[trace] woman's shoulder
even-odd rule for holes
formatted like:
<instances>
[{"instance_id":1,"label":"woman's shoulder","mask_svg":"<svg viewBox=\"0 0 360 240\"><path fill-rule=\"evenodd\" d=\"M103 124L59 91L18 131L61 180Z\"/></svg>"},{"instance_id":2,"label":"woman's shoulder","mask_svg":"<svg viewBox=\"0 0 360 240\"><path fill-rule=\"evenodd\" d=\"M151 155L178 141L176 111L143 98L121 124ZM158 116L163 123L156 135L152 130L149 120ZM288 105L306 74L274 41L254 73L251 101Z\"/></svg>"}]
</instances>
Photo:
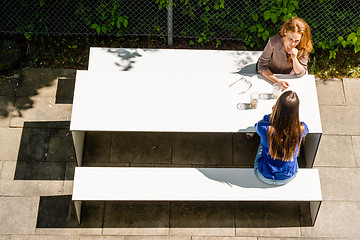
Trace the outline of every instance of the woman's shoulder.
<instances>
[{"instance_id":1,"label":"woman's shoulder","mask_svg":"<svg viewBox=\"0 0 360 240\"><path fill-rule=\"evenodd\" d=\"M269 128L270 122L270 114L266 115L255 125L257 129L261 130L259 129L267 130L268 126Z\"/></svg>"},{"instance_id":2,"label":"woman's shoulder","mask_svg":"<svg viewBox=\"0 0 360 240\"><path fill-rule=\"evenodd\" d=\"M301 122L302 131L303 129L306 136L309 132L309 129L306 123L305 122Z\"/></svg>"},{"instance_id":3,"label":"woman's shoulder","mask_svg":"<svg viewBox=\"0 0 360 240\"><path fill-rule=\"evenodd\" d=\"M272 46L277 47L275 46L281 47L283 45L283 41L281 35L277 34L278 35L275 35L271 37L270 38L269 40Z\"/></svg>"}]
</instances>

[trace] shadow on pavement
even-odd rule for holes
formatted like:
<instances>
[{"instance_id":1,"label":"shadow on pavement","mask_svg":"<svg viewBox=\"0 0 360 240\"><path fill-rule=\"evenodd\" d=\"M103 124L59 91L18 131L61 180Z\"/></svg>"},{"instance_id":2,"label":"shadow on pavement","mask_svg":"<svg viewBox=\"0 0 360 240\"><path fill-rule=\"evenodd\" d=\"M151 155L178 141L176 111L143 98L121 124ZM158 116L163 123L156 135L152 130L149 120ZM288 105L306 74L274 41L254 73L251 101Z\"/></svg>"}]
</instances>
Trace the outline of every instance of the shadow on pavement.
<instances>
[{"instance_id":1,"label":"shadow on pavement","mask_svg":"<svg viewBox=\"0 0 360 240\"><path fill-rule=\"evenodd\" d=\"M40 202L37 223L37 228L235 228L266 228L311 226L310 216L308 203L286 202L178 202L169 202L165 201L155 202L99 202L93 201L83 202L82 206L81 225L77 224L74 206L71 200L71 196L49 196L40 198Z\"/></svg>"}]
</instances>

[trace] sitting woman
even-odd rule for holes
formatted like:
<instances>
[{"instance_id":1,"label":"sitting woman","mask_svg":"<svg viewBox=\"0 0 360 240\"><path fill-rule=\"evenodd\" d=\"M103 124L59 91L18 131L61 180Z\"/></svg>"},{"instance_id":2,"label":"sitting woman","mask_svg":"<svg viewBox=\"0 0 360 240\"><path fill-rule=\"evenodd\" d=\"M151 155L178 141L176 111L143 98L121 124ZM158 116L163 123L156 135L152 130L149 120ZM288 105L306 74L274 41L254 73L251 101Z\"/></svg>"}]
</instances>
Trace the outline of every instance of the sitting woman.
<instances>
[{"instance_id":1,"label":"sitting woman","mask_svg":"<svg viewBox=\"0 0 360 240\"><path fill-rule=\"evenodd\" d=\"M262 120L255 124L256 131L260 137L260 145L255 159L254 170L257 177L262 181L268 184L277 185L282 185L292 180L296 175L298 168L297 158L299 153L300 145L303 139L309 132L307 125L303 122L299 122L299 100L297 94L292 91L285 91L278 99L274 106L271 114L265 115Z\"/></svg>"},{"instance_id":2,"label":"sitting woman","mask_svg":"<svg viewBox=\"0 0 360 240\"><path fill-rule=\"evenodd\" d=\"M295 74L299 77L304 76L307 71L307 65L309 58L309 54L313 48L311 38L310 29L307 23L300 18L292 18L284 23L278 35L276 35L270 38L261 55L256 65L257 72L273 83L281 83L283 90L290 86L288 82L279 79L273 74Z\"/></svg>"}]
</instances>

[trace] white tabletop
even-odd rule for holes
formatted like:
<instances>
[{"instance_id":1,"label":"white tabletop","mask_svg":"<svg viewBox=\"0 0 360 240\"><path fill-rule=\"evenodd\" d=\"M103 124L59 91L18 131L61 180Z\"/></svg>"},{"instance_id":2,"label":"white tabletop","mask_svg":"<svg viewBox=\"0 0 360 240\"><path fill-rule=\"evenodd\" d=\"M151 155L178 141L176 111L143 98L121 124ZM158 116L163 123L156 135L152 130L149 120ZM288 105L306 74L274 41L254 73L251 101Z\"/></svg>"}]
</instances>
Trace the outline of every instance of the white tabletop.
<instances>
[{"instance_id":1,"label":"white tabletop","mask_svg":"<svg viewBox=\"0 0 360 240\"><path fill-rule=\"evenodd\" d=\"M238 110L236 106L240 102L249 103L249 97L252 92L266 93L271 94L272 85L259 75L247 76L248 80L252 82L252 86L248 92L240 95L237 83L230 87L228 86L242 76L235 73L215 73L209 74L179 73L175 74L167 73L157 74L159 73L115 72L77 71L70 131L125 131L158 132L250 132L254 131L253 125L269 113L276 100L261 100L257 109ZM297 92L300 99L300 115L301 121L305 121L309 127L311 133L322 133L314 76L307 75L302 78L289 79L290 89Z\"/></svg>"},{"instance_id":2,"label":"white tabletop","mask_svg":"<svg viewBox=\"0 0 360 240\"><path fill-rule=\"evenodd\" d=\"M229 73L242 71L243 74L251 72L255 74L255 65L262 52L260 51L240 51L218 50L201 50L179 49L151 49L129 48L108 48L90 47L88 71L126 71L142 73L149 72L158 73L181 73L185 72L190 73Z\"/></svg>"},{"instance_id":3,"label":"white tabletop","mask_svg":"<svg viewBox=\"0 0 360 240\"><path fill-rule=\"evenodd\" d=\"M253 169L237 168L156 168L126 167L122 168L118 167L79 167L75 168L74 186L72 200L115 200L162 201L244 201L320 201L322 200L318 169L300 169L295 179L283 186L274 186L263 183L255 176Z\"/></svg>"}]
</instances>

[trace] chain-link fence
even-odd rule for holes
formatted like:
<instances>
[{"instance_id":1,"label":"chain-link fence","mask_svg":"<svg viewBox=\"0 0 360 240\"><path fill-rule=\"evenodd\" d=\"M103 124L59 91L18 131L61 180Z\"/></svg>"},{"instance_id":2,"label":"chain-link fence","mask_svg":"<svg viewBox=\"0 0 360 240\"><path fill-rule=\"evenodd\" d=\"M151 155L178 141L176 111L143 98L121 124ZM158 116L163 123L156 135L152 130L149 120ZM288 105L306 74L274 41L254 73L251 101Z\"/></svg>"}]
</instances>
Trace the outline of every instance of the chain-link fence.
<instances>
[{"instance_id":1,"label":"chain-link fence","mask_svg":"<svg viewBox=\"0 0 360 240\"><path fill-rule=\"evenodd\" d=\"M18 0L16 1L3 1L0 10L0 15L2 19L0 27L0 34L23 34L29 38L33 36L44 35L56 36L61 35L82 35L141 36L174 37L191 38L197 41L206 41L211 39L220 40L239 40L249 44L257 39L264 40L276 33L285 17L296 14L306 20L311 28L314 42L325 41L336 41L339 36L346 36L357 29L360 25L359 13L360 5L360 0L301 0L297 1L289 0L175 0L169 9L168 0L100 0L96 1L84 0Z\"/></svg>"}]
</instances>

